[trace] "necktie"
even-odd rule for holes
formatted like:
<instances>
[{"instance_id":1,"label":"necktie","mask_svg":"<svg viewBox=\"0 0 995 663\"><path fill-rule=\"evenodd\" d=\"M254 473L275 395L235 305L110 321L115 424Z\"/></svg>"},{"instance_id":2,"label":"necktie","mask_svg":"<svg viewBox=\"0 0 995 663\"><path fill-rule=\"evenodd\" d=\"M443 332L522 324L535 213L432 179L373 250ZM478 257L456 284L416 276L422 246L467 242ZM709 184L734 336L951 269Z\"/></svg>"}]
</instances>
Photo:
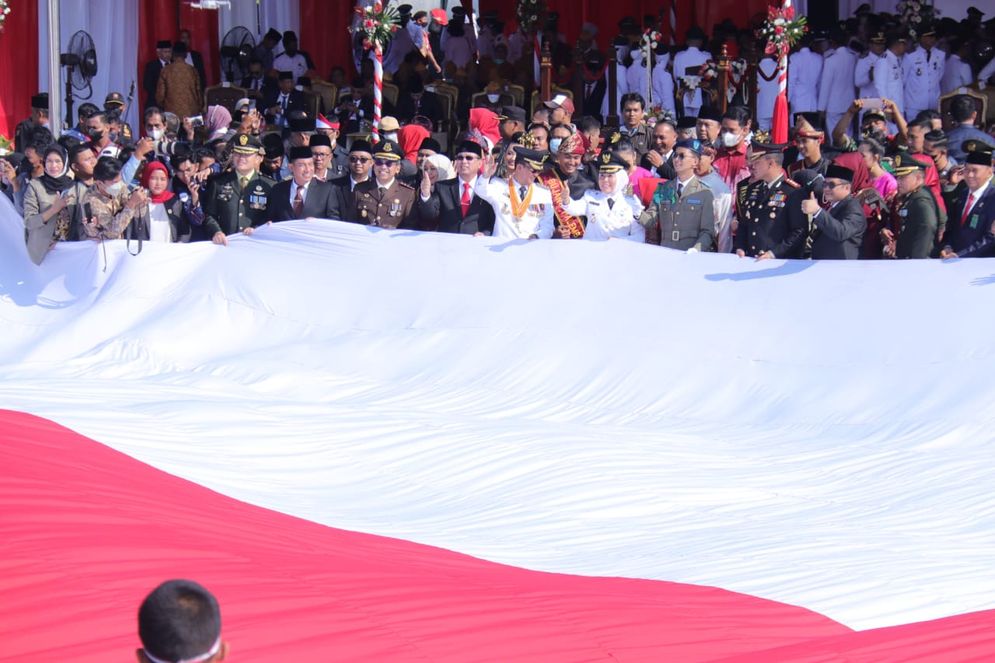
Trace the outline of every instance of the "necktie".
<instances>
[{"instance_id":1,"label":"necktie","mask_svg":"<svg viewBox=\"0 0 995 663\"><path fill-rule=\"evenodd\" d=\"M241 190L244 190L247 186L249 179L247 176L244 176L239 178L239 185Z\"/></svg>"},{"instance_id":2,"label":"necktie","mask_svg":"<svg viewBox=\"0 0 995 663\"><path fill-rule=\"evenodd\" d=\"M607 200L607 204L609 208L609 210L612 210L614 205L615 201L612 197Z\"/></svg>"},{"instance_id":3,"label":"necktie","mask_svg":"<svg viewBox=\"0 0 995 663\"><path fill-rule=\"evenodd\" d=\"M293 209L295 217L300 217L303 211L303 202L304 204L303 195L304 187L300 186L297 186L296 194L293 201Z\"/></svg>"},{"instance_id":4,"label":"necktie","mask_svg":"<svg viewBox=\"0 0 995 663\"><path fill-rule=\"evenodd\" d=\"M683 184L679 182L677 188L677 196L679 200L681 198L684 186Z\"/></svg>"},{"instance_id":5,"label":"necktie","mask_svg":"<svg viewBox=\"0 0 995 663\"><path fill-rule=\"evenodd\" d=\"M282 109L284 113L286 113L288 102L288 95L284 94L281 94L280 100L280 104Z\"/></svg>"},{"instance_id":6,"label":"necktie","mask_svg":"<svg viewBox=\"0 0 995 663\"><path fill-rule=\"evenodd\" d=\"M524 201L525 197L526 197L527 187L523 186L519 186L519 193L520 201Z\"/></svg>"},{"instance_id":7,"label":"necktie","mask_svg":"<svg viewBox=\"0 0 995 663\"><path fill-rule=\"evenodd\" d=\"M969 213L974 201L974 194L969 194L962 216L960 220L960 225L963 226L967 219L969 215Z\"/></svg>"},{"instance_id":8,"label":"necktie","mask_svg":"<svg viewBox=\"0 0 995 663\"><path fill-rule=\"evenodd\" d=\"M463 182L463 191L461 199L461 204L462 216L465 218L468 214L471 202L471 198L469 188L470 186L468 182Z\"/></svg>"},{"instance_id":9,"label":"necktie","mask_svg":"<svg viewBox=\"0 0 995 663\"><path fill-rule=\"evenodd\" d=\"M379 187L379 192L381 200L385 198L386 198L387 192L387 188L382 186Z\"/></svg>"}]
</instances>

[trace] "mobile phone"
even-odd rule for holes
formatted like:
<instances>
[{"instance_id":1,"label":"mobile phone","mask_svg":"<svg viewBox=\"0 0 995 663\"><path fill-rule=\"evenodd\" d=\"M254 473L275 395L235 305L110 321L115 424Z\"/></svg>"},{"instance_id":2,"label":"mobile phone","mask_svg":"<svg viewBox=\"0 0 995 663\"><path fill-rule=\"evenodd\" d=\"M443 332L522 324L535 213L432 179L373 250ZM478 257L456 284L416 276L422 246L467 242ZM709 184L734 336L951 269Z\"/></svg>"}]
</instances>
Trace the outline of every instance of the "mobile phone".
<instances>
[{"instance_id":1,"label":"mobile phone","mask_svg":"<svg viewBox=\"0 0 995 663\"><path fill-rule=\"evenodd\" d=\"M203 126L204 122L203 117L204 116L199 115L190 117L191 123L193 127L198 127Z\"/></svg>"},{"instance_id":2,"label":"mobile phone","mask_svg":"<svg viewBox=\"0 0 995 663\"><path fill-rule=\"evenodd\" d=\"M862 105L863 110L883 110L883 102L881 98L865 98L861 99Z\"/></svg>"}]
</instances>

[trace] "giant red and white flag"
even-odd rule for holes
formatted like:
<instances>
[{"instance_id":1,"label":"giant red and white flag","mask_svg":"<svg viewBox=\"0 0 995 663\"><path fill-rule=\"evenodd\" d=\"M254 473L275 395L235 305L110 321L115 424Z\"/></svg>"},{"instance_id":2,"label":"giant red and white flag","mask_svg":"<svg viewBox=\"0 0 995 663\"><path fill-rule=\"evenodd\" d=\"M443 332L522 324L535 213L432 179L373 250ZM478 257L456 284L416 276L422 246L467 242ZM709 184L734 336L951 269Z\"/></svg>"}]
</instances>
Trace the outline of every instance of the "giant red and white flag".
<instances>
[{"instance_id":1,"label":"giant red and white flag","mask_svg":"<svg viewBox=\"0 0 995 663\"><path fill-rule=\"evenodd\" d=\"M991 261L822 262L750 261L719 255L690 255L624 242L523 242L388 230L317 220L279 224L221 246L147 244L136 258L121 243L59 245L38 268L27 261L19 221L0 197L0 432L0 660L126 660L135 646L135 609L147 590L167 577L193 577L217 593L235 660L648 661L969 661L995 657L995 509L990 508L995 281Z\"/></svg>"}]
</instances>

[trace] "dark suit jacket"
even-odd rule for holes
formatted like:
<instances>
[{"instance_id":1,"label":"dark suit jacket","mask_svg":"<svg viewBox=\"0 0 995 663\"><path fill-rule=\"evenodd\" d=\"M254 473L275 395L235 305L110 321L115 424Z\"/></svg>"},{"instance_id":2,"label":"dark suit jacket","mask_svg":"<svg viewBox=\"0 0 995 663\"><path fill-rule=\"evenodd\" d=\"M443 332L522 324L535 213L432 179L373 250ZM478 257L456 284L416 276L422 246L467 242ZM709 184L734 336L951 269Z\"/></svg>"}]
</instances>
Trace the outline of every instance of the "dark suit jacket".
<instances>
[{"instance_id":1,"label":"dark suit jacket","mask_svg":"<svg viewBox=\"0 0 995 663\"><path fill-rule=\"evenodd\" d=\"M582 102L579 109L583 115L592 116L603 122L601 111L607 89L607 82L603 76L596 81L588 96L586 82L582 87Z\"/></svg>"},{"instance_id":2,"label":"dark suit jacket","mask_svg":"<svg viewBox=\"0 0 995 663\"><path fill-rule=\"evenodd\" d=\"M812 259L858 259L867 223L861 204L852 196L837 204L830 212L822 210L813 219L816 230L812 245Z\"/></svg>"},{"instance_id":3,"label":"dark suit jacket","mask_svg":"<svg viewBox=\"0 0 995 663\"><path fill-rule=\"evenodd\" d=\"M289 93L288 102L286 112L288 114L293 111L307 111L308 109L306 101L303 92L295 89ZM272 88L264 94L262 106L267 122L272 122L273 118L269 114L269 109L275 106L279 105L280 92L278 88Z\"/></svg>"},{"instance_id":4,"label":"dark suit jacket","mask_svg":"<svg viewBox=\"0 0 995 663\"><path fill-rule=\"evenodd\" d=\"M205 90L207 86L206 77L206 73L203 58L200 52L194 51L190 51L189 53L192 64L196 70L201 84L201 90Z\"/></svg>"},{"instance_id":5,"label":"dark suit jacket","mask_svg":"<svg viewBox=\"0 0 995 663\"><path fill-rule=\"evenodd\" d=\"M157 57L146 64L143 74L142 84L146 97L145 108L157 105L156 98L157 87L160 74L163 68L161 61Z\"/></svg>"},{"instance_id":6,"label":"dark suit jacket","mask_svg":"<svg viewBox=\"0 0 995 663\"><path fill-rule=\"evenodd\" d=\"M284 180L274 185L270 190L267 201L265 218L267 221L278 222L311 217L324 218L331 218L329 204L332 186L330 183L313 180L309 183L301 215L295 215L293 209L290 198L292 180Z\"/></svg>"},{"instance_id":7,"label":"dark suit jacket","mask_svg":"<svg viewBox=\"0 0 995 663\"><path fill-rule=\"evenodd\" d=\"M410 94L401 94L396 105L396 117L402 123L408 122L414 117L419 115L426 117L432 121L434 126L438 127L440 122L446 118L441 101L435 93L425 91L417 105Z\"/></svg>"},{"instance_id":8,"label":"dark suit jacket","mask_svg":"<svg viewBox=\"0 0 995 663\"><path fill-rule=\"evenodd\" d=\"M329 196L328 213L328 218L333 219L351 222L359 222L355 208L355 198L353 193L350 189L350 176L347 174L346 176L332 180L326 183L330 186Z\"/></svg>"},{"instance_id":9,"label":"dark suit jacket","mask_svg":"<svg viewBox=\"0 0 995 663\"><path fill-rule=\"evenodd\" d=\"M458 177L437 182L434 190L428 201L423 201L419 193L417 204L423 227L428 228L434 226L440 232L471 234L478 232L489 233L493 231L494 223L494 211L489 203L477 196L473 196L467 216L463 217L461 203L462 192Z\"/></svg>"},{"instance_id":10,"label":"dark suit jacket","mask_svg":"<svg viewBox=\"0 0 995 663\"><path fill-rule=\"evenodd\" d=\"M968 217L962 226L961 221L969 193L966 185L959 186L953 198L953 205L948 216L945 230L941 246L950 246L955 252L960 253L967 250L982 240L989 231L995 219L995 183L990 182L982 197L974 204Z\"/></svg>"}]
</instances>

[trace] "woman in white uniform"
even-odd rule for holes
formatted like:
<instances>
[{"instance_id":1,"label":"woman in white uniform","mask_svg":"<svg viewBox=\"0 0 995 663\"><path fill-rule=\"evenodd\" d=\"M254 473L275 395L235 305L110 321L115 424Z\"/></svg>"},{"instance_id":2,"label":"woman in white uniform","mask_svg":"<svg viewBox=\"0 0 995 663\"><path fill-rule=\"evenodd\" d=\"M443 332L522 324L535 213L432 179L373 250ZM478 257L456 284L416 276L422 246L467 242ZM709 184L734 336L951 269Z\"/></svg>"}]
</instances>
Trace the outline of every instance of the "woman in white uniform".
<instances>
[{"instance_id":1,"label":"woman in white uniform","mask_svg":"<svg viewBox=\"0 0 995 663\"><path fill-rule=\"evenodd\" d=\"M620 238L645 243L645 230L638 220L643 207L638 198L628 193L628 177L626 173L626 164L614 153L605 150L598 159L598 190L586 191L580 199L570 201L565 207L568 213L575 216L587 216L587 222L584 238L591 240L605 240L613 238Z\"/></svg>"}]
</instances>

